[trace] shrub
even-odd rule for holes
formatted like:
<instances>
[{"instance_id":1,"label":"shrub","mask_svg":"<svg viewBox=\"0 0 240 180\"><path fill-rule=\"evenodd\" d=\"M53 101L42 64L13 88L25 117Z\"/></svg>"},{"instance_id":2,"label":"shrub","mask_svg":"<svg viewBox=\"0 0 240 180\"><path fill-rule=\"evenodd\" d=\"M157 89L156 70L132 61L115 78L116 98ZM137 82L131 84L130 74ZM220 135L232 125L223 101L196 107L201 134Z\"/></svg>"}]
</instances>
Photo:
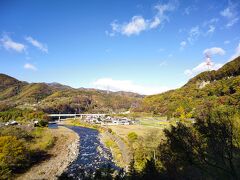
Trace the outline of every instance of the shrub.
<instances>
[{"instance_id":1,"label":"shrub","mask_svg":"<svg viewBox=\"0 0 240 180\"><path fill-rule=\"evenodd\" d=\"M31 131L28 131L25 129L15 126L4 126L6 127L2 127L0 132L0 136L14 136L18 139L31 140L33 138L30 132Z\"/></svg>"},{"instance_id":2,"label":"shrub","mask_svg":"<svg viewBox=\"0 0 240 180\"><path fill-rule=\"evenodd\" d=\"M40 127L44 127L48 126L48 121L44 120L40 120L38 123L39 128Z\"/></svg>"},{"instance_id":3,"label":"shrub","mask_svg":"<svg viewBox=\"0 0 240 180\"><path fill-rule=\"evenodd\" d=\"M1 136L0 139L0 179L5 178L7 177L5 176L10 176L12 171L16 171L21 169L25 167L29 164L29 159L28 152L22 140L18 140L16 137L12 136Z\"/></svg>"},{"instance_id":4,"label":"shrub","mask_svg":"<svg viewBox=\"0 0 240 180\"><path fill-rule=\"evenodd\" d=\"M132 143L136 141L138 137L138 135L134 132L130 132L128 135L128 139L130 143Z\"/></svg>"},{"instance_id":5,"label":"shrub","mask_svg":"<svg viewBox=\"0 0 240 180\"><path fill-rule=\"evenodd\" d=\"M111 133L112 133L112 129L110 128L108 128L108 132Z\"/></svg>"}]
</instances>

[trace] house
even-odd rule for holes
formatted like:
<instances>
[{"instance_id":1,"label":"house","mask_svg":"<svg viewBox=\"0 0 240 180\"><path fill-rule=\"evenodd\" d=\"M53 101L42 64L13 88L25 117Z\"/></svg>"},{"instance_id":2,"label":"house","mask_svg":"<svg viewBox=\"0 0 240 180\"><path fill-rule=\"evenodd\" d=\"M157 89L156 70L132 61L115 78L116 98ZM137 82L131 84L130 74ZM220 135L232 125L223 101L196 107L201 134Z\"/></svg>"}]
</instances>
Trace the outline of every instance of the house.
<instances>
[{"instance_id":1,"label":"house","mask_svg":"<svg viewBox=\"0 0 240 180\"><path fill-rule=\"evenodd\" d=\"M10 121L4 124L6 125L4 126L13 125L11 126L15 125L19 125L19 123L17 121L13 120Z\"/></svg>"}]
</instances>

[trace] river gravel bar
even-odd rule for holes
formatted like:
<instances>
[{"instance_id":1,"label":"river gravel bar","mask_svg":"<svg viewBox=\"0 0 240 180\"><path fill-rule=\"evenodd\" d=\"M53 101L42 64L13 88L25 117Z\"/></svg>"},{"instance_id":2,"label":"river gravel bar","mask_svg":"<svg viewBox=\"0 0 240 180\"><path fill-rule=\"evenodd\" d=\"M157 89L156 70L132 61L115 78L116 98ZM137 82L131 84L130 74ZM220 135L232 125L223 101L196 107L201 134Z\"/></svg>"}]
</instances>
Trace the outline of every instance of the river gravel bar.
<instances>
[{"instance_id":1,"label":"river gravel bar","mask_svg":"<svg viewBox=\"0 0 240 180\"><path fill-rule=\"evenodd\" d=\"M57 129L51 129L51 131L56 138L56 141L54 146L49 150L50 158L36 165L29 169L26 173L22 174L17 177L18 180L44 180L42 179L54 180L63 173L70 164L77 158L79 151L79 137L77 133L68 128L59 126Z\"/></svg>"}]
</instances>

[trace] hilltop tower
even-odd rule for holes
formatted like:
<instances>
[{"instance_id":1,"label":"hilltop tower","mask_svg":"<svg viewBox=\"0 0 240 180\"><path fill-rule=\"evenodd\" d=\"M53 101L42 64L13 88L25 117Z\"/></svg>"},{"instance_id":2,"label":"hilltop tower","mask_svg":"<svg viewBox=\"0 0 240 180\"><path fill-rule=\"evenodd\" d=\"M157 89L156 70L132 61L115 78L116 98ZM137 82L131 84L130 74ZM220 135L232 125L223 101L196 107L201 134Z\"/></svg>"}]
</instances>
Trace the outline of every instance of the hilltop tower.
<instances>
[{"instance_id":1,"label":"hilltop tower","mask_svg":"<svg viewBox=\"0 0 240 180\"><path fill-rule=\"evenodd\" d=\"M211 67L213 63L212 63L210 55L206 55L206 60L205 61L209 71L210 69L211 71Z\"/></svg>"}]
</instances>

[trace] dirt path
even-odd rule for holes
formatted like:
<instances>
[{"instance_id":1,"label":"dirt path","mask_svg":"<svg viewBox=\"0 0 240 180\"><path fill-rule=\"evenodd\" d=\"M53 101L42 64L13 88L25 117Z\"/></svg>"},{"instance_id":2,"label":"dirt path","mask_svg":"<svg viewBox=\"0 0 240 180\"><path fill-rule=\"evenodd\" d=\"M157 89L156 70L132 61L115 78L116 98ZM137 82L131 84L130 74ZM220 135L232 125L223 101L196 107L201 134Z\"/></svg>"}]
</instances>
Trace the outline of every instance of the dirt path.
<instances>
[{"instance_id":1,"label":"dirt path","mask_svg":"<svg viewBox=\"0 0 240 180\"><path fill-rule=\"evenodd\" d=\"M16 179L21 180L35 180L46 179L50 180L57 179L57 176L61 175L63 171L67 168L70 163L77 157L79 150L78 151L79 145L79 136L73 131L67 128L63 127L59 127L58 129L51 129L52 132L56 138L57 139L55 144L53 148L50 149L48 153L52 156L48 160L41 162L42 163L36 165L31 168L25 173L16 178Z\"/></svg>"},{"instance_id":2,"label":"dirt path","mask_svg":"<svg viewBox=\"0 0 240 180\"><path fill-rule=\"evenodd\" d=\"M124 168L128 169L127 168L130 163L132 158L132 154L129 148L122 139L117 136L110 133L106 131L103 133L100 134L104 137L105 136L107 136L108 137L116 143L119 148L121 152L124 163L124 164L128 165Z\"/></svg>"}]
</instances>

